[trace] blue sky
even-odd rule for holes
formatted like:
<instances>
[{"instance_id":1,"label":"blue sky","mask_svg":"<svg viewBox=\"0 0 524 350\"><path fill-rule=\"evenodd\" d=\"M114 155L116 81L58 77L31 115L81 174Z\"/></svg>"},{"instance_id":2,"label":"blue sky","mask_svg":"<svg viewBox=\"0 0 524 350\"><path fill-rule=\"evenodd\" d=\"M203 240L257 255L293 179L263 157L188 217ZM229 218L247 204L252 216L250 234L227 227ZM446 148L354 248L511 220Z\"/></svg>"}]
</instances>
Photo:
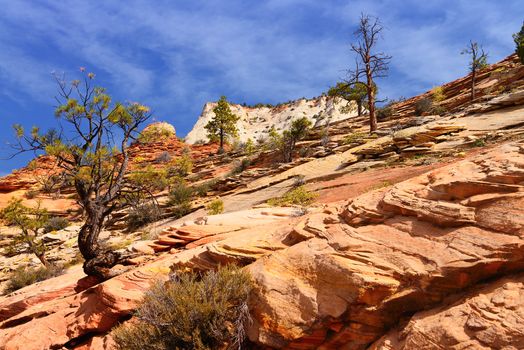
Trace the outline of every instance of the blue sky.
<instances>
[{"instance_id":1,"label":"blue sky","mask_svg":"<svg viewBox=\"0 0 524 350\"><path fill-rule=\"evenodd\" d=\"M71 80L79 77L78 69L82 66L96 74L96 83L107 88L116 101L139 101L150 106L156 119L173 123L181 136L185 135L192 127L205 103L226 95L231 101L252 103L263 102L275 103L292 99L317 96L340 78L353 61L349 47L355 27L361 12L379 17L386 28L380 49L392 56L390 76L379 84L381 97L412 96L465 74L467 69L467 58L458 54L470 39L481 42L490 55L489 62L496 62L514 51L511 34L518 31L522 25L524 5L521 0L460 0L436 1L360 0L356 1L320 0L221 1L217 0L127 1L48 1L0 0L0 116L2 123L0 134L0 158L13 153L5 143L13 141L12 124L20 123L28 127L36 124L44 129L57 124L53 114L56 89L50 72L64 72ZM0 176L25 164L32 155L26 154L11 160L0 160Z\"/></svg>"}]
</instances>

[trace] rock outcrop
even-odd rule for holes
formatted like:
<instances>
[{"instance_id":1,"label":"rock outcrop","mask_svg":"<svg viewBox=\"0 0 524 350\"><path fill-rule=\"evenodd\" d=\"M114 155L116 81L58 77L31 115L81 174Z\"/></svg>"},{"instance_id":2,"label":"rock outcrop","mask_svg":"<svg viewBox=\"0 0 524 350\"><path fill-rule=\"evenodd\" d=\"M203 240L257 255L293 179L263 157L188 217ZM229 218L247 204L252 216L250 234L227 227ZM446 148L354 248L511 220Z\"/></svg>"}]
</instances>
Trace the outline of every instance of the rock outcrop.
<instances>
[{"instance_id":1,"label":"rock outcrop","mask_svg":"<svg viewBox=\"0 0 524 350\"><path fill-rule=\"evenodd\" d=\"M522 323L524 319L524 275L520 274L475 288L461 296L455 301L450 300L449 304L438 308L418 313L410 320L407 326L398 328L392 331L371 346L369 350L450 349L460 348L465 349L524 349L524 334L522 330Z\"/></svg>"},{"instance_id":2,"label":"rock outcrop","mask_svg":"<svg viewBox=\"0 0 524 350\"><path fill-rule=\"evenodd\" d=\"M39 283L47 288L27 287L13 296L1 298L0 344L6 349L80 348L84 349L111 348L107 334L114 325L129 316L150 283L156 279L165 279L169 269L188 268L204 271L226 263L245 265L252 275L256 286L250 301L253 322L248 331L250 340L263 348L304 349L385 349L439 348L436 344L467 344L487 348L519 348L523 338L518 325L522 317L523 289L524 242L524 142L513 142L385 188L376 189L348 201L311 208L307 214L298 209L273 209L266 216L260 208L237 216L233 213L211 216L195 224L165 230L155 244L177 248L146 264L98 285L79 287L74 279L64 277ZM53 290L64 290L59 298Z\"/></svg>"},{"instance_id":3,"label":"rock outcrop","mask_svg":"<svg viewBox=\"0 0 524 350\"><path fill-rule=\"evenodd\" d=\"M356 107L350 113L342 113L340 109L346 106L348 102L341 99L323 96L312 99L301 99L276 106L264 106L256 107L244 106L237 104L229 104L233 113L240 117L238 124L237 122L238 134L238 140L245 142L249 137L253 141L267 137L271 127L274 126L277 131L281 131L287 129L293 120L298 118L305 117L311 120L314 125L320 126L354 117L356 114ZM216 106L216 101L205 105L202 112L193 128L184 139L187 143L192 144L202 141L207 141L205 126L214 116L213 108Z\"/></svg>"}]
</instances>

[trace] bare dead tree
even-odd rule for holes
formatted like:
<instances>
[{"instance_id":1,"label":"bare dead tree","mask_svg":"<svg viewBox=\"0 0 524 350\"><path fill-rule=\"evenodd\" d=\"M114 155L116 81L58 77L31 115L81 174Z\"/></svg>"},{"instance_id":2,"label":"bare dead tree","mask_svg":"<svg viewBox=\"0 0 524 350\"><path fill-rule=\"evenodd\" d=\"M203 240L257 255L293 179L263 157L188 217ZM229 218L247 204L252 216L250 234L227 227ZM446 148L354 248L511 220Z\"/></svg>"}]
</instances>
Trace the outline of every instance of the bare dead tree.
<instances>
[{"instance_id":1,"label":"bare dead tree","mask_svg":"<svg viewBox=\"0 0 524 350\"><path fill-rule=\"evenodd\" d=\"M466 54L470 56L469 66L471 74L471 93L470 91L471 101L475 100L475 89L476 77L478 70L485 68L488 64L487 63L488 54L483 50L482 46L477 43L470 40L470 42L466 48L460 54Z\"/></svg>"},{"instance_id":2,"label":"bare dead tree","mask_svg":"<svg viewBox=\"0 0 524 350\"><path fill-rule=\"evenodd\" d=\"M349 71L349 77L348 82L355 84L364 84L367 92L367 99L370 123L370 132L377 130L377 120L375 111L376 95L376 86L374 80L377 78L387 77L389 63L392 57L382 52L375 52L378 41L384 28L378 18L367 15L361 14L358 29L354 32L357 42L350 45L357 56L355 69Z\"/></svg>"}]
</instances>

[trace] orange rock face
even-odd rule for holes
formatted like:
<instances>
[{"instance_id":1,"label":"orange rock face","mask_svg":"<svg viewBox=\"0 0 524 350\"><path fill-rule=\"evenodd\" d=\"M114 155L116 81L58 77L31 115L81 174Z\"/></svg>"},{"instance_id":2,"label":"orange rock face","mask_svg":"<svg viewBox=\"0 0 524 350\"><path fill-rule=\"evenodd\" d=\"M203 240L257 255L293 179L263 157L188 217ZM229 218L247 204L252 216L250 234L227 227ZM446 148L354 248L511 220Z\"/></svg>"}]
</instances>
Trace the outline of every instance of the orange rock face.
<instances>
[{"instance_id":1,"label":"orange rock face","mask_svg":"<svg viewBox=\"0 0 524 350\"><path fill-rule=\"evenodd\" d=\"M166 279L170 267L206 270L227 263L244 264L253 277L256 286L249 302L253 321L248 330L250 340L261 348L300 349L426 349L468 345L472 348L522 349L521 321L523 316L524 295L523 291L524 247L524 142L512 142L495 148L482 154L431 171L386 188L377 189L342 203L313 208L305 214L291 208L257 209L208 217L203 226L195 225L165 230L155 245L180 249L98 285L78 287L81 276L67 277L63 276L20 290L17 295L0 298L0 343L3 349L43 349L56 348L111 349L110 328L130 315L153 279Z\"/></svg>"},{"instance_id":2,"label":"orange rock face","mask_svg":"<svg viewBox=\"0 0 524 350\"><path fill-rule=\"evenodd\" d=\"M407 315L442 302L447 296L457 293L483 280L522 270L524 266L523 240L524 226L524 148L521 144L507 145L482 156L439 169L399 184L388 190L378 190L359 197L347 204L340 215L335 212L315 214L307 217L295 229L304 240L248 266L258 286L252 302L255 322L250 331L250 339L271 347L294 349L364 349Z\"/></svg>"}]
</instances>

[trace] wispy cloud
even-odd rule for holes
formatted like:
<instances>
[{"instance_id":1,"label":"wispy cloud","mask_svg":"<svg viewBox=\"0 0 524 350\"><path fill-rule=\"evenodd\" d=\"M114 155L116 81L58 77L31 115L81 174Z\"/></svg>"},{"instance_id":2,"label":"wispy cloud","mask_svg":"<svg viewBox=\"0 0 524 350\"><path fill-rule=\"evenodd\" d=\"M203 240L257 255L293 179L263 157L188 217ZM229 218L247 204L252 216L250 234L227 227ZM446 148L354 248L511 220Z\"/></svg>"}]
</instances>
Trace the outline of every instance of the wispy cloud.
<instances>
[{"instance_id":1,"label":"wispy cloud","mask_svg":"<svg viewBox=\"0 0 524 350\"><path fill-rule=\"evenodd\" d=\"M183 134L190 129L205 102L224 94L238 102L275 102L304 96L311 97L319 94L341 77L353 61L349 48L351 36L361 12L379 16L386 27L381 49L393 56L390 78L381 81L381 95L390 97L407 96L418 93L464 74L466 69L466 58L458 53L469 39L481 41L495 61L512 52L511 33L518 30L521 24L521 0L498 2L486 0L444 2L440 1L346 0L315 1L311 0L270 0L261 2L229 1L154 1L128 0L125 5L115 2L68 1L67 5L54 1L21 1L0 0L0 80L0 98L22 106L29 114L33 103L35 115L51 105L54 89L50 74L52 70L75 74L79 66L86 66L97 74L97 80L110 89L117 99L139 100L152 106L158 118L173 122ZM8 113L15 115L21 111L13 109Z\"/></svg>"}]
</instances>

